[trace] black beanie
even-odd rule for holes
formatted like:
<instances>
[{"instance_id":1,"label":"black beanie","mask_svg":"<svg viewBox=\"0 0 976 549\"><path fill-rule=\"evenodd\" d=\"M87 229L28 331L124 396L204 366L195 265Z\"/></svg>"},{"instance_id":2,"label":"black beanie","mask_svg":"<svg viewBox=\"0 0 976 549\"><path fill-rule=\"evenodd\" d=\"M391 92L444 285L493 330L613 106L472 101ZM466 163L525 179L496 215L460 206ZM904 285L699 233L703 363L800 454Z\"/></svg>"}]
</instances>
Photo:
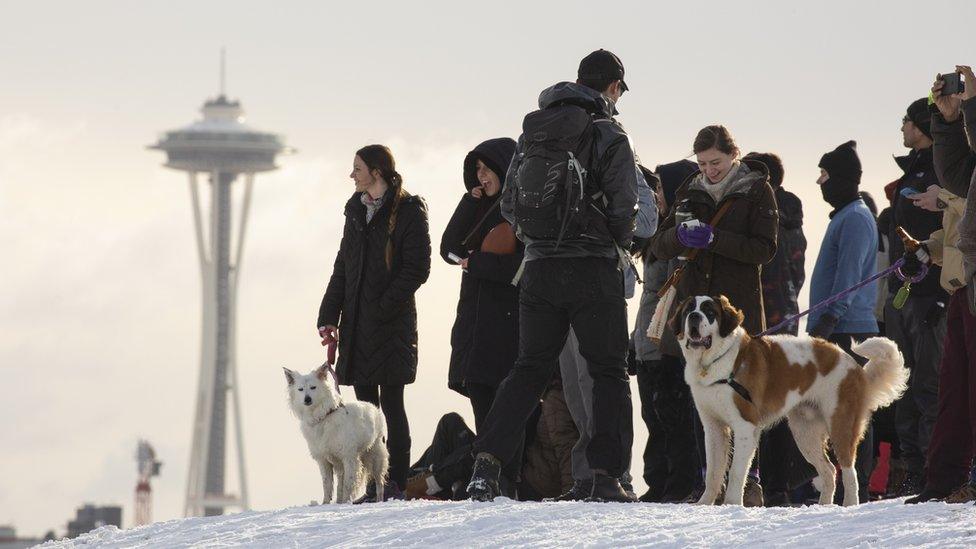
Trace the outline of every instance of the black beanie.
<instances>
[{"instance_id":1,"label":"black beanie","mask_svg":"<svg viewBox=\"0 0 976 549\"><path fill-rule=\"evenodd\" d=\"M860 183L860 179L862 172L861 165L856 150L856 142L852 140L839 146L832 151L823 155L817 167L825 169L831 179L843 179L854 181L856 186Z\"/></svg>"},{"instance_id":2,"label":"black beanie","mask_svg":"<svg viewBox=\"0 0 976 549\"><path fill-rule=\"evenodd\" d=\"M856 142L852 140L823 155L818 166L826 171L829 179L821 185L821 190L824 200L834 207L835 212L855 200L859 198L858 189L862 172L861 165L856 150Z\"/></svg>"},{"instance_id":3,"label":"black beanie","mask_svg":"<svg viewBox=\"0 0 976 549\"><path fill-rule=\"evenodd\" d=\"M931 113L928 106L928 98L922 98L911 103L907 109L907 117L922 132L931 139L932 137L930 128L931 124Z\"/></svg>"}]
</instances>

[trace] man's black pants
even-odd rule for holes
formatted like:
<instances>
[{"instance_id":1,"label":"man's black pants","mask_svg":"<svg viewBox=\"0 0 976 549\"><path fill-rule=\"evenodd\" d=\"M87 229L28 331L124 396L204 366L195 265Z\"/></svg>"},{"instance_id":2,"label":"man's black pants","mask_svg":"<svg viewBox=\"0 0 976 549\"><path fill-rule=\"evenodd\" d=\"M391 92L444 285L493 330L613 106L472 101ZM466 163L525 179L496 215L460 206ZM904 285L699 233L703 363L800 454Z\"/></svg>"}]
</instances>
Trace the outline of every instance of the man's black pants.
<instances>
[{"instance_id":1,"label":"man's black pants","mask_svg":"<svg viewBox=\"0 0 976 549\"><path fill-rule=\"evenodd\" d=\"M527 420L539 401L557 368L559 354L565 344L570 325L578 336L580 354L586 359L593 382L593 436L587 450L587 458L592 469L605 469L610 476L619 477L625 469L623 448L632 446L632 431L624 425L631 421L632 408L626 362L628 343L628 333L623 278L614 259L589 257L585 258L544 258L526 262L520 286L519 356L513 369L500 386L484 426L474 444L475 453L487 452L506 464L516 459Z\"/></svg>"}]
</instances>

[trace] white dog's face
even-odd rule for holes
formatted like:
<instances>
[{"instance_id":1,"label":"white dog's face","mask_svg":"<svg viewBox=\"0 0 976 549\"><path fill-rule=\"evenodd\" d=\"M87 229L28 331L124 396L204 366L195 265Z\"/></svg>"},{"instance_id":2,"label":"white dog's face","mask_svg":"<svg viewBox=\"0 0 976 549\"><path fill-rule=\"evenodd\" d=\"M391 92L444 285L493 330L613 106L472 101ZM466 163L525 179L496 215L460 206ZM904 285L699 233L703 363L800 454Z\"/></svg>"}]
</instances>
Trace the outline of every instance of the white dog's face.
<instances>
[{"instance_id":1,"label":"white dog's face","mask_svg":"<svg viewBox=\"0 0 976 549\"><path fill-rule=\"evenodd\" d=\"M294 408L299 409L300 406L312 407L318 404L329 389L326 385L326 375L327 371L322 367L306 375L301 374L284 368L290 402Z\"/></svg>"},{"instance_id":2,"label":"white dog's face","mask_svg":"<svg viewBox=\"0 0 976 549\"><path fill-rule=\"evenodd\" d=\"M714 339L725 338L740 325L743 318L741 311L734 308L725 296L712 297L706 296L694 296L686 299L679 305L671 322L676 337L679 343L683 343L686 349L696 349L707 350L711 348Z\"/></svg>"}]
</instances>

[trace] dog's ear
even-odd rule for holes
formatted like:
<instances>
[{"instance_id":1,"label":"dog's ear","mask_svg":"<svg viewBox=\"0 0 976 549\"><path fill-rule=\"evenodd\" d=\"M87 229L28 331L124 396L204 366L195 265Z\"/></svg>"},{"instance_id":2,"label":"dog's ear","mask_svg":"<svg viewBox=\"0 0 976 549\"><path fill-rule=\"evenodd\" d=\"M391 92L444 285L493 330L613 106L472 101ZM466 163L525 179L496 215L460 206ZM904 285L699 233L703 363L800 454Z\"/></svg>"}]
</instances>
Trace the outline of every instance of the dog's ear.
<instances>
[{"instance_id":1,"label":"dog's ear","mask_svg":"<svg viewBox=\"0 0 976 549\"><path fill-rule=\"evenodd\" d=\"M734 307L726 296L720 295L720 296L711 298L720 306L719 331L720 337L725 338L741 325L744 319L744 315L741 310Z\"/></svg>"},{"instance_id":2,"label":"dog's ear","mask_svg":"<svg viewBox=\"0 0 976 549\"><path fill-rule=\"evenodd\" d=\"M293 385L297 374L287 368L283 367L284 372L288 386Z\"/></svg>"},{"instance_id":3,"label":"dog's ear","mask_svg":"<svg viewBox=\"0 0 976 549\"><path fill-rule=\"evenodd\" d=\"M694 301L694 296L689 296L680 302L668 322L669 327L671 328L677 340L683 339L684 319L685 314L688 304Z\"/></svg>"},{"instance_id":4,"label":"dog's ear","mask_svg":"<svg viewBox=\"0 0 976 549\"><path fill-rule=\"evenodd\" d=\"M316 377L321 381L326 382L329 371L329 367L328 364L324 364L318 368L315 372Z\"/></svg>"}]
</instances>

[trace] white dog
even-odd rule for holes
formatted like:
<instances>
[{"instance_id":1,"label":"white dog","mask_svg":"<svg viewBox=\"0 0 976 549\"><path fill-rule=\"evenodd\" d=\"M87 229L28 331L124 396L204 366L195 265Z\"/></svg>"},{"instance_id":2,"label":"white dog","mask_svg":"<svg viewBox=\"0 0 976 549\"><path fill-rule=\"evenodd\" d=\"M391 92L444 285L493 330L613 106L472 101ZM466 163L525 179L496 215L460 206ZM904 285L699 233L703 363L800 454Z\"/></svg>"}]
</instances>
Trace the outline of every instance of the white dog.
<instances>
[{"instance_id":1,"label":"white dog","mask_svg":"<svg viewBox=\"0 0 976 549\"><path fill-rule=\"evenodd\" d=\"M365 478L367 472L376 486L377 501L383 501L384 485L389 459L386 444L386 423L382 412L372 404L358 401L344 402L326 380L329 370L325 365L307 375L302 375L285 368L291 409L301 422L301 429L313 459L319 464L324 490L323 504L331 502L333 495L333 474L338 480L337 503L349 503L362 486Z\"/></svg>"},{"instance_id":2,"label":"white dog","mask_svg":"<svg viewBox=\"0 0 976 549\"><path fill-rule=\"evenodd\" d=\"M805 459L817 469L819 476L814 482L820 491L820 504L832 504L836 485L835 470L825 452L828 439L843 473L845 506L858 504L858 484L854 468L857 448L873 411L894 401L904 392L909 373L895 344L887 338L874 337L854 346L853 351L869 360L863 368L837 346L819 338L782 335L753 338L740 326L743 316L725 297L696 296L688 298L678 306L672 325L686 361L685 378L689 385L704 428L706 456L706 484L698 504L713 504L720 492L728 463L730 428L734 441L733 463L729 470L725 503L742 505L745 479L761 432L785 418Z\"/></svg>"}]
</instances>

